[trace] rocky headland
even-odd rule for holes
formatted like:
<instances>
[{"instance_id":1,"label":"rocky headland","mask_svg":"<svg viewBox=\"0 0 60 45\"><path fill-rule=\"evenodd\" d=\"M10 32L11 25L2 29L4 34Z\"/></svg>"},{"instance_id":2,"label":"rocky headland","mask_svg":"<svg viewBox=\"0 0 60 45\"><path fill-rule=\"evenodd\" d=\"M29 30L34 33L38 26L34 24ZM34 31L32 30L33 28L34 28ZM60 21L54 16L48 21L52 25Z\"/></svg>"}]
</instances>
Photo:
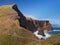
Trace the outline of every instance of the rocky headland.
<instances>
[{"instance_id":1,"label":"rocky headland","mask_svg":"<svg viewBox=\"0 0 60 45\"><path fill-rule=\"evenodd\" d=\"M49 21L47 20L36 20L30 17L25 17L19 10L16 4L11 4L13 5L6 5L0 6L0 38L1 42L0 40L0 45L42 45L43 44L45 40L43 40L43 41L38 39L33 33L33 32L38 31L38 34L44 36L45 36L44 31L45 30L51 30L52 28L52 27ZM45 44L48 45L48 43Z\"/></svg>"}]
</instances>

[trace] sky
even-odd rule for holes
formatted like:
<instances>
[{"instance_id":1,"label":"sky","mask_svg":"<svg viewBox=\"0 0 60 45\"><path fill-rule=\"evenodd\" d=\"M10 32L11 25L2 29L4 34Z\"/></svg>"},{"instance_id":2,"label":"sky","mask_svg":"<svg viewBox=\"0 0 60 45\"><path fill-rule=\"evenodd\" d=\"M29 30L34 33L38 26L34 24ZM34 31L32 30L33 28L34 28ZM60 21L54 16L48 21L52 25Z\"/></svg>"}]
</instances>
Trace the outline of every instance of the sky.
<instances>
[{"instance_id":1,"label":"sky","mask_svg":"<svg viewBox=\"0 0 60 45\"><path fill-rule=\"evenodd\" d=\"M39 20L48 20L52 23L55 24L59 24L60 26L60 0L0 0L0 5L14 4L18 4L17 5L19 9L24 15L24 16L28 16Z\"/></svg>"}]
</instances>

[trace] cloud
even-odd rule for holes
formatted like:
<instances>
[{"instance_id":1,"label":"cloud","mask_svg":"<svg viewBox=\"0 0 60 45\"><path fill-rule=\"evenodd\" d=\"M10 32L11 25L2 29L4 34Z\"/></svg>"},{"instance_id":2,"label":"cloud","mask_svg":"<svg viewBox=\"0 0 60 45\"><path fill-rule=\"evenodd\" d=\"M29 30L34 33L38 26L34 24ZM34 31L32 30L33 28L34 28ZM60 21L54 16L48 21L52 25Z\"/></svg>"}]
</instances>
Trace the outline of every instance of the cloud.
<instances>
[{"instance_id":1,"label":"cloud","mask_svg":"<svg viewBox=\"0 0 60 45\"><path fill-rule=\"evenodd\" d=\"M46 19L48 18L44 19L38 18L36 16L30 15L26 15L26 17L30 17L37 20L50 20L48 21L52 24L56 24L60 25L60 20L58 19Z\"/></svg>"},{"instance_id":2,"label":"cloud","mask_svg":"<svg viewBox=\"0 0 60 45\"><path fill-rule=\"evenodd\" d=\"M38 19L34 16L30 15L26 15L26 17L30 17L34 19Z\"/></svg>"},{"instance_id":3,"label":"cloud","mask_svg":"<svg viewBox=\"0 0 60 45\"><path fill-rule=\"evenodd\" d=\"M52 24L56 24L60 25L60 20L58 19L49 19L49 20Z\"/></svg>"},{"instance_id":4,"label":"cloud","mask_svg":"<svg viewBox=\"0 0 60 45\"><path fill-rule=\"evenodd\" d=\"M60 19L49 19L45 18L47 19L38 19L41 20L50 20L48 21L52 24L56 24L60 25Z\"/></svg>"},{"instance_id":5,"label":"cloud","mask_svg":"<svg viewBox=\"0 0 60 45\"><path fill-rule=\"evenodd\" d=\"M45 36L39 35L38 36L38 31L34 31L36 32L32 33L40 39L42 38L45 39L49 37L51 37L51 35L47 33L49 32L45 31L44 32Z\"/></svg>"}]
</instances>

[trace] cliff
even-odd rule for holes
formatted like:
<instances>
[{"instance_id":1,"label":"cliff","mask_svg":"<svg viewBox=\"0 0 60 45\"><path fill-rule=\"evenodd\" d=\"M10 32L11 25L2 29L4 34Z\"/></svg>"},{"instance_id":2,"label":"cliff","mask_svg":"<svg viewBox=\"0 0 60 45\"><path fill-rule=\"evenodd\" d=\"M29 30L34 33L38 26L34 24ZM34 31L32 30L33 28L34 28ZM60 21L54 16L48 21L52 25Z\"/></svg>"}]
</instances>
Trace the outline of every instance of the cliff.
<instances>
[{"instance_id":1,"label":"cliff","mask_svg":"<svg viewBox=\"0 0 60 45\"><path fill-rule=\"evenodd\" d=\"M48 23L50 22L46 20L38 21L40 20L35 20L31 18L28 19L28 17L26 17L18 10L17 5L13 5L15 4L12 5L0 6L0 17L3 16L7 16L3 18L5 18L5 20L10 19L13 21L15 22L13 23L17 23L15 25L18 27L20 27L20 26L26 29L28 29L33 32L37 30L39 30L40 33L38 33L44 35L43 31L46 30L50 30L52 27L50 23ZM10 24L11 25L8 24L11 28L12 27L14 26L10 26L15 24L11 24ZM6 25L7 23L7 21L6 23L5 25L8 26ZM12 23L11 21L10 23ZM3 22L4 22L4 21L3 20ZM29 25L28 26L28 24L29 24Z\"/></svg>"},{"instance_id":2,"label":"cliff","mask_svg":"<svg viewBox=\"0 0 60 45\"><path fill-rule=\"evenodd\" d=\"M37 20L27 17L26 16L27 23L28 24L26 24L28 29L33 32L35 32L37 29L39 31L38 34L43 35L44 35L44 30L51 30L52 28L52 27L48 20Z\"/></svg>"},{"instance_id":3,"label":"cliff","mask_svg":"<svg viewBox=\"0 0 60 45\"><path fill-rule=\"evenodd\" d=\"M38 38L31 32L33 32L37 30L40 32L37 34L40 34L44 36L44 30L48 30L52 29L52 27L50 23L48 22L50 21L45 20L41 21L30 18L26 17L18 10L17 5L13 4L14 5L10 5L0 6L0 41L1 39L0 45L5 45L3 44L10 45L8 44L12 45L16 45L14 44L19 45L25 45L25 44L33 42L33 43L36 42L38 44L37 42L39 42ZM15 40L15 41L14 42L14 40ZM1 43L2 42L4 43ZM13 43L12 44L12 42L13 42ZM22 43L19 43L20 42ZM36 45L36 44L35 43L35 45Z\"/></svg>"},{"instance_id":4,"label":"cliff","mask_svg":"<svg viewBox=\"0 0 60 45\"><path fill-rule=\"evenodd\" d=\"M0 6L0 45L24 45L28 43L35 42L38 40L36 36L35 38L35 34L34 36L33 33L30 31L26 29L25 28L25 21L26 23L25 19L26 20L22 13L18 10L17 6L14 4L15 5L10 5ZM21 23L20 24L20 22L21 22ZM23 25L22 26L22 24L23 24Z\"/></svg>"}]
</instances>

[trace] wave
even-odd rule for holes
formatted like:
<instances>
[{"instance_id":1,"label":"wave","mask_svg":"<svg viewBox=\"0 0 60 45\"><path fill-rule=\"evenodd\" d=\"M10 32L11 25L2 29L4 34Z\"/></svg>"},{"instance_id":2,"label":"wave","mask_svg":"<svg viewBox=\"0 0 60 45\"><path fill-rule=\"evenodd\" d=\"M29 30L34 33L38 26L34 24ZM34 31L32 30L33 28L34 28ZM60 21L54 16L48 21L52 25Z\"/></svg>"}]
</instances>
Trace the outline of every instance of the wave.
<instances>
[{"instance_id":1,"label":"wave","mask_svg":"<svg viewBox=\"0 0 60 45\"><path fill-rule=\"evenodd\" d=\"M51 34L47 33L45 33L45 39L51 37Z\"/></svg>"},{"instance_id":2,"label":"wave","mask_svg":"<svg viewBox=\"0 0 60 45\"><path fill-rule=\"evenodd\" d=\"M38 31L35 31L33 34L40 39L42 38L45 39L51 37L51 35L46 31L44 31L45 36L39 35L38 36Z\"/></svg>"},{"instance_id":3,"label":"wave","mask_svg":"<svg viewBox=\"0 0 60 45\"><path fill-rule=\"evenodd\" d=\"M60 31L60 30L52 30L55 31Z\"/></svg>"},{"instance_id":4,"label":"wave","mask_svg":"<svg viewBox=\"0 0 60 45\"><path fill-rule=\"evenodd\" d=\"M36 31L35 30L34 35L40 39L42 38L45 39L57 34L60 34L60 30L55 30L49 31L45 30L44 32L45 36L39 35L38 36L38 31Z\"/></svg>"}]
</instances>

